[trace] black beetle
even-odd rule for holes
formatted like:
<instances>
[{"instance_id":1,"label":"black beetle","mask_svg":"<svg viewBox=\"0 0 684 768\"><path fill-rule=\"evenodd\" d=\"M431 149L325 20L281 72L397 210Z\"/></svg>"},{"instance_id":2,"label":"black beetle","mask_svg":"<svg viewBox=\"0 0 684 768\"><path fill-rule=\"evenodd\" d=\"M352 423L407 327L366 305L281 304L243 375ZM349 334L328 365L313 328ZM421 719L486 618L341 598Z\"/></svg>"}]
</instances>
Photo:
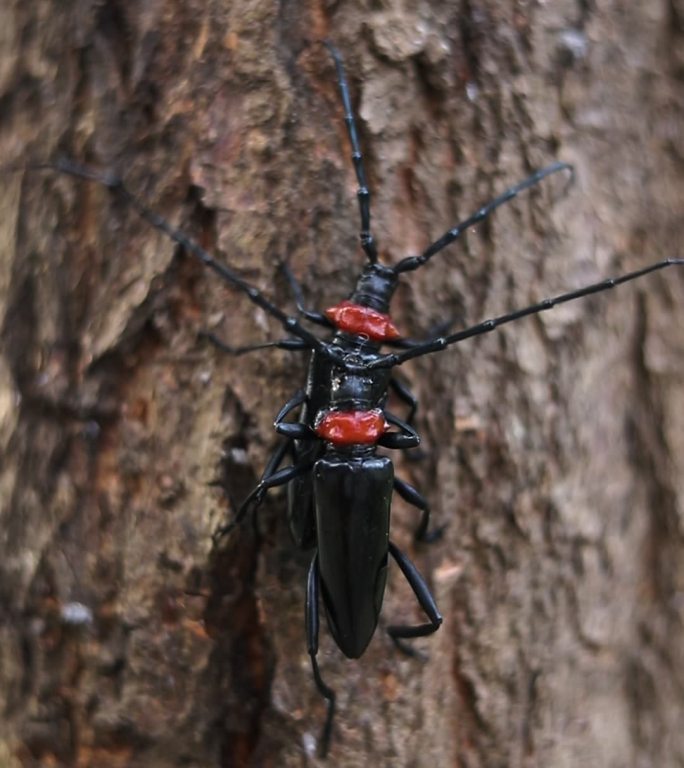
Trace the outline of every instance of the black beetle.
<instances>
[{"instance_id":1,"label":"black beetle","mask_svg":"<svg viewBox=\"0 0 684 768\"><path fill-rule=\"evenodd\" d=\"M321 742L321 753L328 751L335 705L335 694L322 680L316 659L319 628L319 598L323 600L330 630L341 651L349 658L361 657L375 631L384 593L389 557L395 559L429 621L415 626L393 625L387 631L399 648L412 653L403 640L432 634L443 620L425 582L410 561L389 539L391 498L393 490L422 512L415 539L427 542L440 534L428 532L430 505L415 488L395 477L390 458L377 455L377 448L406 449L417 446L420 440L412 425L418 401L391 370L410 359L438 351L466 339L492 331L499 326L640 277L668 266L684 264L684 259L666 259L636 271L577 289L449 334L448 325L423 343L402 338L387 313L401 272L414 271L505 202L554 173L573 170L564 162L553 163L512 187L450 230L417 256L406 257L393 267L380 264L370 228L370 200L348 87L339 53L328 44L336 67L357 180L361 225L360 242L368 260L349 299L321 313L306 309L295 277L285 268L298 307L298 317L282 311L261 292L136 198L116 175L99 172L67 160L26 166L27 170L50 169L100 183L132 207L144 219L171 238L280 323L288 338L236 349L207 333L216 345L234 355L268 347L311 352L307 384L280 410L274 426L283 439L269 460L260 481L239 508L234 520L217 532L218 537L230 531L259 504L270 487L288 485L288 520L297 547L314 550L307 578L306 607L307 644L317 688L329 705ZM390 390L410 408L404 421L386 410ZM323 340L303 325L301 319L335 331L331 340ZM287 422L285 417L299 409L299 421ZM381 353L382 345L394 346L400 351ZM280 468L287 456L293 463Z\"/></svg>"}]
</instances>

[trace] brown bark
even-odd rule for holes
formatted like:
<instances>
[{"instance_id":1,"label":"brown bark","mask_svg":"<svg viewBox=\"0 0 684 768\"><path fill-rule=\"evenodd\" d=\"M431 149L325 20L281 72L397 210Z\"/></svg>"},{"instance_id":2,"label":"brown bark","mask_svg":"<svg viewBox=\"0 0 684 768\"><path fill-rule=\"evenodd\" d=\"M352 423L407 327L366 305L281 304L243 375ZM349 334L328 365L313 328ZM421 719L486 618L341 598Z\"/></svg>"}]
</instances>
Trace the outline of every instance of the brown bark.
<instances>
[{"instance_id":1,"label":"brown bark","mask_svg":"<svg viewBox=\"0 0 684 768\"><path fill-rule=\"evenodd\" d=\"M291 3L160 0L149 4L9 1L0 6L0 138L3 162L67 156L125 173L129 186L283 305L291 301L276 264L286 259L306 286L307 300L319 309L346 296L360 268L353 175L332 66L319 41L331 36L345 56L372 188L374 231L387 262L414 252L530 170L559 158L576 164L575 185L554 179L507 206L420 272L406 277L393 313L404 332L417 336L446 317L470 323L555 293L681 252L684 138L682 93L684 8L678 0L592 3L468 2ZM219 354L196 335L211 328L237 346L283 334L243 297L225 287L100 188L49 173L3 174L0 186L0 303L3 345L0 366L0 766L299 766L317 763L311 753L325 710L311 679L303 631L304 577L309 556L290 545L283 494L272 493L259 516L259 537L247 525L216 548L211 535L232 511L224 493L208 484L218 477L239 500L256 480L273 444L272 417L305 376L304 356L271 350L235 360ZM672 269L607 295L576 303L406 366L405 376L420 398L424 461L396 460L397 472L423 489L446 532L442 542L428 549L411 546L416 511L395 499L392 536L428 577L446 621L438 634L417 644L430 658L424 663L399 657L381 630L360 662L345 661L323 628L320 665L339 702L331 766L680 766L684 764L683 498L684 494L684 273ZM385 622L422 620L409 590L394 571L382 611Z\"/></svg>"}]
</instances>

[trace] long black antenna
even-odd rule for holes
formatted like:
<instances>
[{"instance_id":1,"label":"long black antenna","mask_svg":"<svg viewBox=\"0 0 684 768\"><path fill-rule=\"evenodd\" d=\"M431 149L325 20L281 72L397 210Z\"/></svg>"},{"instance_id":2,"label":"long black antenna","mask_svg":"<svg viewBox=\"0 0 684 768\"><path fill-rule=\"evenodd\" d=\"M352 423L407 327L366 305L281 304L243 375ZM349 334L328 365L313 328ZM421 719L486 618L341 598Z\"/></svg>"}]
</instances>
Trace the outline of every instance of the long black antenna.
<instances>
[{"instance_id":1,"label":"long black antenna","mask_svg":"<svg viewBox=\"0 0 684 768\"><path fill-rule=\"evenodd\" d=\"M352 159L358 183L358 189L357 194L361 220L361 229L360 236L362 247L370 263L376 263L378 259L377 251L374 239L370 231L370 192L368 188L352 105L348 86L340 54L337 50L328 40L324 43L332 55L337 71L339 88L344 108L346 125L352 148Z\"/></svg>"},{"instance_id":2,"label":"long black antenna","mask_svg":"<svg viewBox=\"0 0 684 768\"><path fill-rule=\"evenodd\" d=\"M364 366L360 366L365 370L379 368L389 368L400 365L410 359L437 352L466 339L490 332L503 325L552 308L557 305L610 289L629 281L637 279L652 272L672 266L684 266L684 258L670 258L617 277L611 278L565 293L541 301L524 308L487 320L455 333L427 341L402 352L384 355Z\"/></svg>"},{"instance_id":3,"label":"long black antenna","mask_svg":"<svg viewBox=\"0 0 684 768\"><path fill-rule=\"evenodd\" d=\"M160 230L194 256L207 267L219 275L222 280L243 293L256 305L277 320L286 331L302 340L306 347L326 352L328 345L302 326L296 318L284 312L274 304L256 287L246 281L236 273L214 258L195 241L173 226L159 214L148 207L129 191L121 178L112 173L103 173L66 159L60 159L54 162L30 164L14 169L30 171L49 170L63 173L100 184L131 207L138 215L156 229Z\"/></svg>"},{"instance_id":4,"label":"long black antenna","mask_svg":"<svg viewBox=\"0 0 684 768\"><path fill-rule=\"evenodd\" d=\"M475 213L449 230L419 255L405 258L394 267L396 274L417 269L426 263L436 254L460 237L463 232L487 218L495 209L517 196L520 192L536 185L549 175L562 171L574 172L572 166L564 162L557 162L537 171L521 182L513 186L481 208Z\"/></svg>"}]
</instances>

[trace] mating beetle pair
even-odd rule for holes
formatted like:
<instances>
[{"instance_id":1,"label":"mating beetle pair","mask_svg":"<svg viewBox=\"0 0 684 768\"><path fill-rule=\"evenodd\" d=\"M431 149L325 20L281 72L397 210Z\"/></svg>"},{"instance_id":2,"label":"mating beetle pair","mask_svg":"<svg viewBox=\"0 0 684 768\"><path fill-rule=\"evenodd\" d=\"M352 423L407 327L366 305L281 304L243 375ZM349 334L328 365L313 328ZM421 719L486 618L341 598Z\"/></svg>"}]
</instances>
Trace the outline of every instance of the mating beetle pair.
<instances>
[{"instance_id":1,"label":"mating beetle pair","mask_svg":"<svg viewBox=\"0 0 684 768\"><path fill-rule=\"evenodd\" d=\"M559 304L611 288L659 269L684 263L684 259L668 259L630 273L556 296L453 333L445 333L420 343L402 338L387 314L400 274L418 269L473 225L485 219L493 210L553 173L572 170L566 163L555 163L529 176L443 235L419 255L405 258L393 267L380 264L370 225L370 200L349 92L339 54L329 45L335 63L357 180L361 225L361 245L368 261L349 299L323 313L305 309L298 285L288 271L299 312L295 317L275 306L266 296L134 197L119 178L63 161L44 166L103 184L127 203L146 221L165 233L281 324L288 337L233 353L271 346L290 351L308 351L311 355L306 386L280 410L274 426L282 438L256 487L242 504L234 520L220 532L228 532L259 504L269 488L287 484L290 527L297 546L313 550L306 590L306 636L316 685L328 707L320 748L324 754L329 747L335 704L335 693L323 682L317 662L320 603L322 599L332 636L346 657L357 658L364 652L376 628L384 592L389 556L399 565L429 621L415 626L390 626L387 630L395 642L406 650L403 640L435 633L442 619L426 583L408 559L389 539L391 496L395 492L422 512L415 538L429 540L429 505L416 489L394 476L391 459L377 454L377 448L408 449L420 442L412 423L417 401L393 373L393 369L410 359L442 350L451 345ZM409 417L404 421L387 410L388 393L392 391L409 407ZM334 331L331 339L323 339L304 326L305 321ZM395 347L395 352L381 353L383 345ZM285 421L297 411L299 421ZM291 464L280 467L289 457Z\"/></svg>"}]
</instances>

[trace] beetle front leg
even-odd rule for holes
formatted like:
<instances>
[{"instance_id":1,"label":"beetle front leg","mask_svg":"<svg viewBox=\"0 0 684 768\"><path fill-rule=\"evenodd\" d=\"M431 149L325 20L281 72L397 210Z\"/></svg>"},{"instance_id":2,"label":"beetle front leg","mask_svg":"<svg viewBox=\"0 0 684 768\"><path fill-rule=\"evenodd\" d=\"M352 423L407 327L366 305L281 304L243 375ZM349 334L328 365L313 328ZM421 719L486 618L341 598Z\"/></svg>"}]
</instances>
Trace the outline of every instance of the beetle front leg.
<instances>
[{"instance_id":1,"label":"beetle front leg","mask_svg":"<svg viewBox=\"0 0 684 768\"><path fill-rule=\"evenodd\" d=\"M401 641L405 639L427 636L437 631L441 625L443 620L432 595L425 581L418 571L408 558L390 540L389 545L389 552L397 563L415 595L421 607L429 619L429 623L411 626L401 625L394 625L387 628L388 634L398 648L408 655L415 656L417 651Z\"/></svg>"},{"instance_id":2,"label":"beetle front leg","mask_svg":"<svg viewBox=\"0 0 684 768\"><path fill-rule=\"evenodd\" d=\"M318 650L318 639L320 622L319 617L319 596L320 578L318 566L318 553L314 553L308 573L305 612L305 620L308 652L310 656L315 683L318 691L327 701L327 714L321 736L319 751L321 757L325 757L328 751L332 732L332 727L335 710L335 693L323 682L316 658Z\"/></svg>"},{"instance_id":3,"label":"beetle front leg","mask_svg":"<svg viewBox=\"0 0 684 768\"><path fill-rule=\"evenodd\" d=\"M224 353L234 356L239 356L253 352L270 348L277 348L289 351L295 351L310 350L311 346L306 342L300 339L292 338L288 338L238 347L234 347L230 345L211 332L207 331L199 331L199 338L205 338L213 345Z\"/></svg>"}]
</instances>

